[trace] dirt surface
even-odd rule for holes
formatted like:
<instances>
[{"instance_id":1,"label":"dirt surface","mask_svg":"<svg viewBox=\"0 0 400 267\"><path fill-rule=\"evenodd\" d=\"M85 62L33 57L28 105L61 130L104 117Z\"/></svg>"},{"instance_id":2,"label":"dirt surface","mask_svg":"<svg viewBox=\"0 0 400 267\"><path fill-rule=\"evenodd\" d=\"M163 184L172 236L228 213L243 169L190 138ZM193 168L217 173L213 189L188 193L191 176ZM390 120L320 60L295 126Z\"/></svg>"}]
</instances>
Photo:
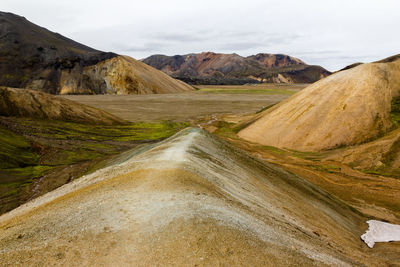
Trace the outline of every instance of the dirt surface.
<instances>
[{"instance_id":1,"label":"dirt surface","mask_svg":"<svg viewBox=\"0 0 400 267\"><path fill-rule=\"evenodd\" d=\"M269 95L263 94L226 94L187 93L183 94L144 95L100 95L62 96L64 97L84 104L102 109L123 119L134 122L137 121L157 121L162 120L185 121L192 120L209 115L222 114L240 114L253 113L265 107L276 103L285 99L291 95L278 93Z\"/></svg>"},{"instance_id":2,"label":"dirt surface","mask_svg":"<svg viewBox=\"0 0 400 267\"><path fill-rule=\"evenodd\" d=\"M254 159L236 148L201 130L190 128L140 153L134 152L112 165L64 186L0 217L0 260L4 266L14 266L20 264L33 266L40 265L57 265L87 266L91 265L178 266L291 266L382 266L397 261L400 250L398 246L387 247L384 254L381 250L370 250L359 238L365 230L364 222L365 217L335 197L277 166Z\"/></svg>"}]
</instances>

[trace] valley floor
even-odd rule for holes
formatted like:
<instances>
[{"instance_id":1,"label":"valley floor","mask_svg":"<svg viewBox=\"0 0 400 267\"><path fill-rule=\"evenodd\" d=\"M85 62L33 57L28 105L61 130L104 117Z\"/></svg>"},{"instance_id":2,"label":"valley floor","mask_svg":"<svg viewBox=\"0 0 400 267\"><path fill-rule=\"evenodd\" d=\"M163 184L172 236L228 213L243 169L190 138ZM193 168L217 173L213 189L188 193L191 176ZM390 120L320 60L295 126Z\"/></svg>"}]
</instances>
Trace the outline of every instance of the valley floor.
<instances>
[{"instance_id":1,"label":"valley floor","mask_svg":"<svg viewBox=\"0 0 400 267\"><path fill-rule=\"evenodd\" d=\"M305 87L307 84L285 85L275 85L267 84L265 85L221 86L196 86L199 90L194 92L179 94L126 95L68 95L62 97L104 110L126 120L134 122L141 121L158 121L162 120L185 121L196 120L205 116L220 114L243 114L256 112L263 108L281 101Z\"/></svg>"}]
</instances>

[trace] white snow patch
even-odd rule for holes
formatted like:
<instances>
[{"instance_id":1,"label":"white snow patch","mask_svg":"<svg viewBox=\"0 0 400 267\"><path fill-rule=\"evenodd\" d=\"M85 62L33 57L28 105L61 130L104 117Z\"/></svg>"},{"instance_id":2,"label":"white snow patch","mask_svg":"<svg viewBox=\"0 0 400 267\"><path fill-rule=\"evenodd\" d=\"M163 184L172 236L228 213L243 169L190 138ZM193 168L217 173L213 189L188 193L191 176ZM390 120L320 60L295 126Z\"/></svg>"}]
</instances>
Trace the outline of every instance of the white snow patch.
<instances>
[{"instance_id":1,"label":"white snow patch","mask_svg":"<svg viewBox=\"0 0 400 267\"><path fill-rule=\"evenodd\" d=\"M384 222L375 220L371 220L367 221L367 223L369 225L369 229L361 236L361 239L372 249L375 243L376 242L381 242L400 241L400 225L397 225Z\"/></svg>"}]
</instances>

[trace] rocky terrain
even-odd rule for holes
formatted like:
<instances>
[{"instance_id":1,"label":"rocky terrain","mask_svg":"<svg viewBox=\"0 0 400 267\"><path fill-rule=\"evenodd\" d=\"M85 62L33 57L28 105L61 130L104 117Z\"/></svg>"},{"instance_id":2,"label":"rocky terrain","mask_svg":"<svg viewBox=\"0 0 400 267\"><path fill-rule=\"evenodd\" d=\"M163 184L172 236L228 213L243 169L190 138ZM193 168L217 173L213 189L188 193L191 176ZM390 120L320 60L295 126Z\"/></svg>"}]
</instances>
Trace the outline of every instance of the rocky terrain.
<instances>
[{"instance_id":1,"label":"rocky terrain","mask_svg":"<svg viewBox=\"0 0 400 267\"><path fill-rule=\"evenodd\" d=\"M191 264L202 266L218 265L285 266L289 265L306 266L320 266L385 265L393 261L397 252L395 246L385 255L379 248L371 251L360 239L360 235L365 229L364 217L336 198L294 175L276 166L256 160L239 150L202 130L189 128L157 145L129 153L115 160L108 166L34 200L0 217L0 260L3 265L41 265L45 258L48 265L133 265L137 266L160 265L185 266Z\"/></svg>"},{"instance_id":2,"label":"rocky terrain","mask_svg":"<svg viewBox=\"0 0 400 267\"><path fill-rule=\"evenodd\" d=\"M247 140L267 145L304 151L318 151L359 144L376 139L385 135L398 126L399 118L400 72L400 60L394 60L389 62L362 64L352 68L338 72L307 87L286 100L264 111L254 118L245 129L240 132L239 136Z\"/></svg>"},{"instance_id":3,"label":"rocky terrain","mask_svg":"<svg viewBox=\"0 0 400 267\"><path fill-rule=\"evenodd\" d=\"M223 54L219 53L205 52L205 53L170 56L160 55L154 55L142 60L145 63L164 72L173 77L184 81L191 84L239 84L264 82L275 83L311 83L327 76L331 73L320 66L312 66L308 65L299 59L286 55L280 54L259 54L247 57L243 57L236 54Z\"/></svg>"},{"instance_id":4,"label":"rocky terrain","mask_svg":"<svg viewBox=\"0 0 400 267\"><path fill-rule=\"evenodd\" d=\"M194 90L191 86L171 78L163 73L140 62L128 57L96 50L86 46L34 24L22 17L10 13L0 12L0 86L34 89L53 94L139 94L181 92Z\"/></svg>"}]
</instances>

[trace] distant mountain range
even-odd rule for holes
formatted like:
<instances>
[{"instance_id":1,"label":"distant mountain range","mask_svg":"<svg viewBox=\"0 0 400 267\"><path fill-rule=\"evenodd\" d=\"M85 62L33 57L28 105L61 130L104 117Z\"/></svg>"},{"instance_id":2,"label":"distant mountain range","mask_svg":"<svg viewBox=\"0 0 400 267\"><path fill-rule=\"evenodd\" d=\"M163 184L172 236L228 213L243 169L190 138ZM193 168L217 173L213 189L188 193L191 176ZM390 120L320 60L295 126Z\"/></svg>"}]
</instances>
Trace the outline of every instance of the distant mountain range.
<instances>
[{"instance_id":1,"label":"distant mountain range","mask_svg":"<svg viewBox=\"0 0 400 267\"><path fill-rule=\"evenodd\" d=\"M180 81L173 79L161 72L135 59L113 53L99 51L84 45L32 23L23 17L10 13L0 12L0 86L16 87L33 89L55 94L135 94L158 93L173 93L194 90L192 87Z\"/></svg>"},{"instance_id":2,"label":"distant mountain range","mask_svg":"<svg viewBox=\"0 0 400 267\"><path fill-rule=\"evenodd\" d=\"M312 83L331 74L330 72L320 66L309 65L297 58L291 56L280 54L269 54L261 53L253 56L243 57L237 54L225 54L209 52L205 52L197 54L177 55L173 56L157 55L153 55L141 61L155 68L164 72L174 78L176 78L191 84L239 84L265 82L270 83Z\"/></svg>"}]
</instances>

